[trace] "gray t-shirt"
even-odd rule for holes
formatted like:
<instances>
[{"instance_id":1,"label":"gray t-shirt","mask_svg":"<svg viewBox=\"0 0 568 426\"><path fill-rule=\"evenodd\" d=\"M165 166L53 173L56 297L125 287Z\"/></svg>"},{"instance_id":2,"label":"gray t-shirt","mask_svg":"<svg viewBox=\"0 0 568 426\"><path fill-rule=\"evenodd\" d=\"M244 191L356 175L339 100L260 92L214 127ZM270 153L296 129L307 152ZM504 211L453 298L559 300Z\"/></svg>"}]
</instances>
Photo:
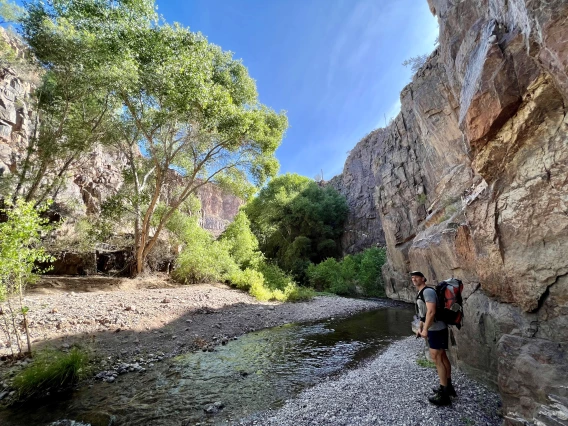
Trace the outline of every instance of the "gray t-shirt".
<instances>
[{"instance_id":1,"label":"gray t-shirt","mask_svg":"<svg viewBox=\"0 0 568 426\"><path fill-rule=\"evenodd\" d=\"M416 302L418 307L419 315L422 318L426 317L427 308L425 302L432 302L437 304L437 298L436 291L429 287L423 288L423 293L424 301L419 297ZM436 331L445 329L448 326L442 321L434 321L428 330L431 331Z\"/></svg>"}]
</instances>

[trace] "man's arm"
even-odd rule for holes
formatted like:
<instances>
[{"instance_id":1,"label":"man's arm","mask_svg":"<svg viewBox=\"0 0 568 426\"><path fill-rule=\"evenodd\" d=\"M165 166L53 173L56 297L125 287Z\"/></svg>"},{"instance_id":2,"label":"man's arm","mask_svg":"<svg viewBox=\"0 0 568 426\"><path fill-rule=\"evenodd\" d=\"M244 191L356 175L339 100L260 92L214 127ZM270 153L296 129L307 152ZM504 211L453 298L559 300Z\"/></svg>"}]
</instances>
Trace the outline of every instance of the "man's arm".
<instances>
[{"instance_id":1,"label":"man's arm","mask_svg":"<svg viewBox=\"0 0 568 426\"><path fill-rule=\"evenodd\" d=\"M427 332L429 328L433 323L435 320L436 307L436 303L434 302L426 302L427 312L425 321L420 334L424 337L427 337Z\"/></svg>"}]
</instances>

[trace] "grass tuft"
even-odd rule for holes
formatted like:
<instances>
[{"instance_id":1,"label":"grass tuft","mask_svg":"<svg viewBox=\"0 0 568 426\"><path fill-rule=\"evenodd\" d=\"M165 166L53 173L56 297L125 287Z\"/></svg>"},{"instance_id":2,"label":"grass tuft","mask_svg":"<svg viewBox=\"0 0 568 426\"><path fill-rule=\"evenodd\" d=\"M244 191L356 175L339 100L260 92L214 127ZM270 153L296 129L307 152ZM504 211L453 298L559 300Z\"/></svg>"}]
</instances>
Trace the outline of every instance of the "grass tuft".
<instances>
[{"instance_id":1,"label":"grass tuft","mask_svg":"<svg viewBox=\"0 0 568 426\"><path fill-rule=\"evenodd\" d=\"M416 363L420 366L424 368L436 368L436 367L435 363L432 362L425 358L420 358L416 360Z\"/></svg>"},{"instance_id":2,"label":"grass tuft","mask_svg":"<svg viewBox=\"0 0 568 426\"><path fill-rule=\"evenodd\" d=\"M83 378L89 373L89 356L87 352L78 348L73 348L67 353L51 349L42 350L36 353L32 364L21 371L16 375L13 381L13 386L17 393L19 399L24 399L49 391L60 389L71 385Z\"/></svg>"}]
</instances>

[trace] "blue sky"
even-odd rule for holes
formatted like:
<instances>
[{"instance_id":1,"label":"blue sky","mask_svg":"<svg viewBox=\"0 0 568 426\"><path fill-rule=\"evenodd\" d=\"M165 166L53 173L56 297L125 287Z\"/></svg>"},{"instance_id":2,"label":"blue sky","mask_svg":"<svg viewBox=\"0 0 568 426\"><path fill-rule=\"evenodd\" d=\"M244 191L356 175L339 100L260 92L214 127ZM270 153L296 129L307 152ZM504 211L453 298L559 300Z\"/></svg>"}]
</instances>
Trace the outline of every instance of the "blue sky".
<instances>
[{"instance_id":1,"label":"blue sky","mask_svg":"<svg viewBox=\"0 0 568 426\"><path fill-rule=\"evenodd\" d=\"M400 109L399 96L401 90L411 79L411 70L400 64L409 57L432 52L438 32L437 22L430 12L426 0L156 0L158 11L169 23L178 22L194 31L200 31L213 43L233 52L235 58L241 59L257 83L260 101L277 111L286 110L290 126L277 153L281 165L280 173L293 172L313 178L322 170L326 180L341 172L348 153L364 136L396 115Z\"/></svg>"},{"instance_id":2,"label":"blue sky","mask_svg":"<svg viewBox=\"0 0 568 426\"><path fill-rule=\"evenodd\" d=\"M241 59L257 83L260 102L276 110L286 110L290 126L277 153L281 166L280 173L293 172L313 178L322 170L326 180L341 172L348 153L362 137L378 127L384 127L384 122L399 113L399 92L411 79L410 69L400 65L408 57L431 52L438 33L436 20L430 13L426 0L167 0L157 0L158 10L169 22L179 22L193 31L200 31L212 42L234 53L234 57Z\"/></svg>"}]
</instances>

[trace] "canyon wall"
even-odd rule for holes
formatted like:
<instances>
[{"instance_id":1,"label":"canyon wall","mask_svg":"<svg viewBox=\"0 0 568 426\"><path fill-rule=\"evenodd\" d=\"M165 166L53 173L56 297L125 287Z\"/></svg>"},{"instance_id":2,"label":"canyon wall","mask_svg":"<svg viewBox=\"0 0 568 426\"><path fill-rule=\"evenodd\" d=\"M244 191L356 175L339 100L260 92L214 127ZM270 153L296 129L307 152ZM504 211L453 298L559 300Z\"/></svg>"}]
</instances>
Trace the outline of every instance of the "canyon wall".
<instances>
[{"instance_id":1,"label":"canyon wall","mask_svg":"<svg viewBox=\"0 0 568 426\"><path fill-rule=\"evenodd\" d=\"M334 180L350 202L352 227L369 227L365 219L357 226L359 211L374 208L377 215L372 226L382 226L389 260L383 271L388 297L414 302L415 293L408 278L409 270L422 270L431 283L454 276L465 282L465 318L462 330L451 330L453 362L501 390L506 425L542 424L568 424L568 2L564 0L428 0L432 12L438 17L440 26L439 46L401 94L402 111L387 128L376 131L360 142L347 160L343 174Z\"/></svg>"},{"instance_id":2,"label":"canyon wall","mask_svg":"<svg viewBox=\"0 0 568 426\"><path fill-rule=\"evenodd\" d=\"M367 248L385 245L385 238L379 214L377 208L377 190L376 177L372 165L377 160L374 156L376 153L372 148L385 130L379 129L369 134L352 149L346 161L343 173L325 183L332 186L346 198L349 209L348 216L344 225L344 232L340 241L343 254L351 254L359 252Z\"/></svg>"}]
</instances>

